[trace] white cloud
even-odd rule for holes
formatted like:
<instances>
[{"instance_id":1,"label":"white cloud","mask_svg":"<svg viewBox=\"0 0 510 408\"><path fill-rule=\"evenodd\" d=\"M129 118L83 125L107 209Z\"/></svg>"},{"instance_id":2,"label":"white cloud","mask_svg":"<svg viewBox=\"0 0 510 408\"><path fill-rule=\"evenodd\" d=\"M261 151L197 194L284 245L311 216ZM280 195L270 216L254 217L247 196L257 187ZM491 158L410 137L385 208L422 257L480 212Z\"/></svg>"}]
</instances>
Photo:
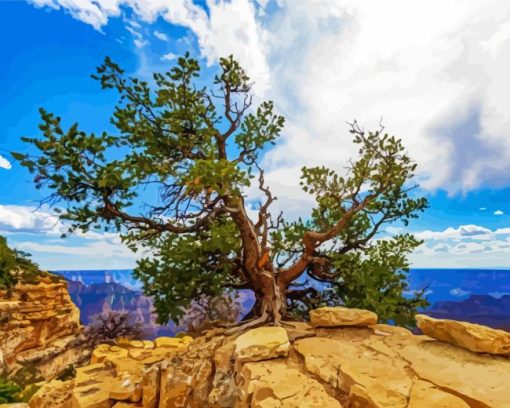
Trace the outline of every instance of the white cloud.
<instances>
[{"instance_id":1,"label":"white cloud","mask_svg":"<svg viewBox=\"0 0 510 408\"><path fill-rule=\"evenodd\" d=\"M0 154L0 168L7 169L7 170L12 168L10 167L12 167L10 162L2 156Z\"/></svg>"},{"instance_id":2,"label":"white cloud","mask_svg":"<svg viewBox=\"0 0 510 408\"><path fill-rule=\"evenodd\" d=\"M67 227L51 211L48 207L37 208L31 206L9 205L0 205L0 235L8 235L10 244L19 249L32 253L33 259L45 269L53 270L58 269L133 268L136 260L143 256L143 252L134 253L122 244L119 234L89 231L85 233L78 231L66 239L60 239L60 235L67 231Z\"/></svg>"},{"instance_id":3,"label":"white cloud","mask_svg":"<svg viewBox=\"0 0 510 408\"><path fill-rule=\"evenodd\" d=\"M57 9L62 8L70 13L73 17L90 25L99 30L108 23L109 18L120 16L122 7L129 7L143 22L152 23L159 17L170 23L188 28L195 34L200 48L201 55L212 65L219 57L234 54L239 61L245 66L257 84L257 91L262 92L267 89L269 77L262 37L264 33L257 19L257 10L263 10L266 4L264 0L254 3L250 0L234 0L227 2L216 0L207 1L209 12L197 5L191 0L113 0L98 1L94 0L27 0L39 8L45 6ZM140 41L135 45L139 48L144 45ZM133 28L128 26L128 30Z\"/></svg>"},{"instance_id":4,"label":"white cloud","mask_svg":"<svg viewBox=\"0 0 510 408\"><path fill-rule=\"evenodd\" d=\"M155 32L154 30L154 36L160 40L165 42L169 41L169 39L167 35L161 32L156 30Z\"/></svg>"},{"instance_id":5,"label":"white cloud","mask_svg":"<svg viewBox=\"0 0 510 408\"><path fill-rule=\"evenodd\" d=\"M141 253L134 253L124 246L103 241L75 242L71 244L65 240L61 240L57 243L53 242L45 242L41 243L28 241L18 242L11 239L9 243L16 248L30 253L32 257L43 269L48 270L87 269L130 269L134 267L136 262L142 255Z\"/></svg>"},{"instance_id":6,"label":"white cloud","mask_svg":"<svg viewBox=\"0 0 510 408\"><path fill-rule=\"evenodd\" d=\"M496 210L494 213L494 215L499 215L497 216L501 215L504 215L504 212L500 210Z\"/></svg>"},{"instance_id":7,"label":"white cloud","mask_svg":"<svg viewBox=\"0 0 510 408\"><path fill-rule=\"evenodd\" d=\"M402 137L412 156L419 161L420 177L425 188L447 188L450 192L473 189L483 184L499 186L510 182L510 112L506 107L508 88L507 73L510 67L510 3L504 0L488 0L484 2L467 2L460 0L434 0L417 4L404 0L377 1L331 0L302 1L278 0L276 10L270 15L264 13L268 1L236 0L229 1L207 0L208 12L191 0L111 0L98 2L93 0L31 0L34 5L66 9L75 17L99 29L107 23L109 18L119 16L121 7L130 7L141 21L149 23L160 17L169 23L187 27L195 34L202 55L211 64L220 56L233 53L248 70L255 81L256 94L273 98L289 120L282 144L265 156L269 170L321 163L340 169L355 152L345 122L356 118L368 127L374 127L382 117L388 131ZM280 197L289 188L297 188L297 176L274 188Z\"/></svg>"},{"instance_id":8,"label":"white cloud","mask_svg":"<svg viewBox=\"0 0 510 408\"><path fill-rule=\"evenodd\" d=\"M507 108L510 62L510 3L504 0L488 0L484 2L467 2L460 0L435 0L420 3L401 0L378 1L332 0L296 1L278 0L278 8L272 15L264 14L266 1L234 0L229 2L207 0L208 12L190 0L111 0L100 2L89 0L31 0L35 5L66 8L73 16L99 29L112 17L120 16L120 6L130 7L141 21L152 23L157 18L188 28L195 34L202 56L210 63L225 55L234 54L246 68L255 81L254 89L259 99L265 97L272 98L288 120L282 142L264 156L266 179L278 199L274 204L274 214L283 208L288 219L307 214L314 201L299 188L300 168L304 165L325 165L341 170L349 158L357 155L345 123L355 118L368 128L376 127L381 117L389 132L402 137L410 153L419 163L419 180L427 189L446 188L450 193L482 186L510 185L510 112ZM415 265L448 267L507 266L510 253L510 228L491 229L475 225L464 225L439 231L421 231L415 235L427 241L413 257ZM163 60L173 59L175 54L162 55ZM254 187L247 192L260 196Z\"/></svg>"},{"instance_id":9,"label":"white cloud","mask_svg":"<svg viewBox=\"0 0 510 408\"><path fill-rule=\"evenodd\" d=\"M16 232L31 233L58 234L63 233L65 229L61 222L55 216L44 210L39 210L35 207L12 205L0 205L0 231L10 233Z\"/></svg>"},{"instance_id":10,"label":"white cloud","mask_svg":"<svg viewBox=\"0 0 510 408\"><path fill-rule=\"evenodd\" d=\"M465 238L480 239L490 238L492 231L487 228L475 225L469 224L471 225L462 225L457 228L450 227L442 231L435 231L427 230L416 233L415 236L420 239L429 240L459 239Z\"/></svg>"},{"instance_id":11,"label":"white cloud","mask_svg":"<svg viewBox=\"0 0 510 408\"><path fill-rule=\"evenodd\" d=\"M161 60L167 61L171 61L176 59L177 57L177 55L170 52L171 53L164 54L161 58Z\"/></svg>"},{"instance_id":12,"label":"white cloud","mask_svg":"<svg viewBox=\"0 0 510 408\"><path fill-rule=\"evenodd\" d=\"M463 268L484 267L509 267L510 251L510 228L506 227L493 230L475 225L466 225L455 228L451 227L441 231L422 231L415 233L416 237L424 239L425 243L417 249L411 257L412 263L419 267Z\"/></svg>"}]
</instances>

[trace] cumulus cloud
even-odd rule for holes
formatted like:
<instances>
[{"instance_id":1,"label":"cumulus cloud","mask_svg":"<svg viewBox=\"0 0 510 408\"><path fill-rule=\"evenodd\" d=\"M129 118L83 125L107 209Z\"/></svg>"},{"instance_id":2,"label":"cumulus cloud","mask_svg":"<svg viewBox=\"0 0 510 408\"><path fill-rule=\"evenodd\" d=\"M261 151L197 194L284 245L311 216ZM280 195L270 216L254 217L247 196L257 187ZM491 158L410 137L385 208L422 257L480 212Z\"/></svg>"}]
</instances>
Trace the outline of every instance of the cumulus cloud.
<instances>
[{"instance_id":1,"label":"cumulus cloud","mask_svg":"<svg viewBox=\"0 0 510 408\"><path fill-rule=\"evenodd\" d=\"M494 213L494 215L499 215L497 216L501 215L504 215L504 212L500 210L496 210Z\"/></svg>"},{"instance_id":2,"label":"cumulus cloud","mask_svg":"<svg viewBox=\"0 0 510 408\"><path fill-rule=\"evenodd\" d=\"M39 211L34 207L15 205L0 205L0 231L10 233L16 232L31 233L60 234L64 232L64 227L58 218L46 211L42 210Z\"/></svg>"},{"instance_id":3,"label":"cumulus cloud","mask_svg":"<svg viewBox=\"0 0 510 408\"><path fill-rule=\"evenodd\" d=\"M7 170L12 168L10 167L12 167L10 162L2 156L0 154L0 168L7 169Z\"/></svg>"},{"instance_id":4,"label":"cumulus cloud","mask_svg":"<svg viewBox=\"0 0 510 408\"><path fill-rule=\"evenodd\" d=\"M229 1L209 0L206 9L190 0L112 0L99 2L92 0L30 0L34 5L65 9L74 17L99 29L111 18L119 16L123 7L129 7L141 21L152 24L158 16L169 23L186 27L195 34L202 55L210 64L223 55L234 54L248 70L254 81L257 95L273 98L289 120L282 144L266 155L266 166L274 172L284 168L298 169L304 164L313 165L318 163L341 169L355 152L345 123L355 118L369 128L376 126L381 118L390 132L402 137L411 154L420 164L420 178L425 189L445 188L452 192L473 189L483 184L498 186L510 183L510 112L506 107L508 88L507 73L510 67L510 3L503 0L467 3L461 0L431 1L418 4L404 0L377 1L333 0L301 1L279 0L269 14L264 12L268 1L238 0ZM275 184L274 190L281 198L290 187L296 189L299 171L293 177Z\"/></svg>"},{"instance_id":5,"label":"cumulus cloud","mask_svg":"<svg viewBox=\"0 0 510 408\"><path fill-rule=\"evenodd\" d=\"M228 2L213 0L207 2L208 11L191 0L110 0L106 1L86 0L27 0L32 4L38 7L47 7L66 10L73 17L90 25L99 30L108 23L109 18L120 16L123 7L130 8L140 20L146 23L152 23L159 17L169 23L189 28L195 34L202 56L211 64L220 57L235 54L237 59L247 68L251 76L257 83L257 88L260 93L268 87L269 73L266 61L266 54L263 48L263 31L257 17L263 15L257 12L266 7L267 1L233 0ZM145 45L139 38L135 45L139 48ZM157 32L156 37L162 39L161 32Z\"/></svg>"}]
</instances>

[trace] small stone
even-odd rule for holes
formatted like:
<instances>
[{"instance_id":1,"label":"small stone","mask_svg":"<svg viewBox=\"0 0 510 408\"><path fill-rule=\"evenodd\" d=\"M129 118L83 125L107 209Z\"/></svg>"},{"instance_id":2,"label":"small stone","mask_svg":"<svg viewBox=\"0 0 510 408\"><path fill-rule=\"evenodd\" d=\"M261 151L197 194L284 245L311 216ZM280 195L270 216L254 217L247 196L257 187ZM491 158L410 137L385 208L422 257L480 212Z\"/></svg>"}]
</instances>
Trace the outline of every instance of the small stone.
<instances>
[{"instance_id":1,"label":"small stone","mask_svg":"<svg viewBox=\"0 0 510 408\"><path fill-rule=\"evenodd\" d=\"M339 307L323 307L310 311L310 318L312 326L319 327L358 326L367 326L376 324L378 319L376 314L368 310Z\"/></svg>"},{"instance_id":2,"label":"small stone","mask_svg":"<svg viewBox=\"0 0 510 408\"><path fill-rule=\"evenodd\" d=\"M482 325L443 319L437 319L424 315L416 315L417 324L421 331L426 335L433 338L450 343L473 352L484 353L488 353L498 355L510 356L510 333L502 330L493 329Z\"/></svg>"},{"instance_id":3,"label":"small stone","mask_svg":"<svg viewBox=\"0 0 510 408\"><path fill-rule=\"evenodd\" d=\"M250 361L255 361L266 360L284 356L287 356L290 344L287 332L282 327L260 327L248 331L239 336L234 342L235 346L235 357L237 361L242 363Z\"/></svg>"},{"instance_id":4,"label":"small stone","mask_svg":"<svg viewBox=\"0 0 510 408\"><path fill-rule=\"evenodd\" d=\"M144 342L140 340L131 340L129 343L130 346L134 348L144 348Z\"/></svg>"}]
</instances>

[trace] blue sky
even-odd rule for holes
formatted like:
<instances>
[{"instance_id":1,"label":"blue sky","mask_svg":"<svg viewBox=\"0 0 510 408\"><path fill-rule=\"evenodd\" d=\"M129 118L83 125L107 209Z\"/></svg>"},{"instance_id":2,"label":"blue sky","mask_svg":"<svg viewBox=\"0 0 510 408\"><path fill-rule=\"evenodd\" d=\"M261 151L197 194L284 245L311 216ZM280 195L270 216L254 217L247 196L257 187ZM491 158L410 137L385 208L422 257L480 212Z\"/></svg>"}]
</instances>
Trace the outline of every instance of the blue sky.
<instances>
[{"instance_id":1,"label":"blue sky","mask_svg":"<svg viewBox=\"0 0 510 408\"><path fill-rule=\"evenodd\" d=\"M100 1L82 0L0 1L1 60L0 67L0 187L0 234L7 235L12 245L32 253L35 260L47 269L130 268L136 259L113 234L86 234L63 240L58 237L62 227L45 207L34 211L45 192L36 191L27 172L16 163L7 164L8 151L26 151L19 137L38 135L38 107L43 107L63 117L66 124L77 122L87 131L109 130L109 116L116 101L115 93L102 91L90 75L107 54L129 73L149 78L151 73L169 68L175 56L187 51L204 62L206 77L214 74L214 64L220 56L235 54L255 81L256 100L273 99L288 121L281 143L264 156L268 181L278 197L277 208L284 208L290 216L307 215L311 203L298 187L299 168L303 165L325 164L341 170L348 158L355 155L345 122L355 118L367 127L376 125L382 117L387 130L400 136L419 165L420 192L430 199L431 208L408 228L427 241L413 257L415 267L510 267L510 114L508 110L510 89L507 73L510 69L510 7L505 0L484 2L484 7L454 0L411 7L404 1L372 1L324 0L296 2L289 0L176 1L120 0ZM386 233L395 233L400 226L392 226Z\"/></svg>"}]
</instances>

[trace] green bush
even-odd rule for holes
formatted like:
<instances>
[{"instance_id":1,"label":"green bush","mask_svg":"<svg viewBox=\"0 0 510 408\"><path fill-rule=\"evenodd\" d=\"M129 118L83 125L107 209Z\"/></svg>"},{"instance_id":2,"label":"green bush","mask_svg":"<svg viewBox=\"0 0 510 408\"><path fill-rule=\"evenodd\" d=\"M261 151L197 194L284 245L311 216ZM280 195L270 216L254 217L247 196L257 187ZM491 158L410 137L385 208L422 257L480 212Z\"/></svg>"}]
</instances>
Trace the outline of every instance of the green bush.
<instances>
[{"instance_id":1,"label":"green bush","mask_svg":"<svg viewBox=\"0 0 510 408\"><path fill-rule=\"evenodd\" d=\"M4 378L0 378L0 403L10 403L19 402L18 395L21 389L17 384L11 381Z\"/></svg>"}]
</instances>

